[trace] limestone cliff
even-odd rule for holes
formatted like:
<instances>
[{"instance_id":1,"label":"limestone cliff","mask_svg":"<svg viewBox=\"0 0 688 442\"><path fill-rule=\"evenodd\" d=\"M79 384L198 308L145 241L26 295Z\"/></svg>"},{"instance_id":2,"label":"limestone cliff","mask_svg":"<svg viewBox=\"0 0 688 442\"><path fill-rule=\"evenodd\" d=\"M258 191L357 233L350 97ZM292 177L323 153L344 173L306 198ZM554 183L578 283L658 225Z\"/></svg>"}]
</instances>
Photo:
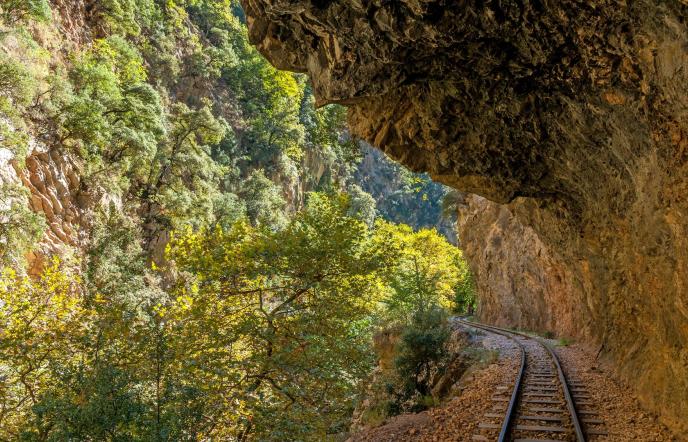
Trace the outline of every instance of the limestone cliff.
<instances>
[{"instance_id":1,"label":"limestone cliff","mask_svg":"<svg viewBox=\"0 0 688 442\"><path fill-rule=\"evenodd\" d=\"M49 14L45 21L27 21L18 33L6 22L6 8L0 5L0 72L11 61L21 67L23 76L27 78L26 95L30 97L30 108L14 105L18 125L0 109L0 258L7 242L4 236L5 215L12 204L27 206L40 221L42 234L32 242L28 255L28 273L38 275L46 262L55 254L77 264L92 244L93 225L100 213L112 209L141 224L146 233L146 247L155 261L160 263L169 237L169 223L159 221L166 216L156 203L141 202L141 183L115 166L122 158L106 159L107 167L88 168L106 157L101 146L81 149L89 143L79 139L80 135L66 136L67 130L63 127L71 98L61 97L63 87L73 93L76 87L69 82L78 61L110 34L104 27L111 26L106 15L116 13L117 5L104 5L91 1L52 0L47 2ZM147 85L166 93L170 105L178 101L196 110L203 98L210 100L218 117L229 127L223 146L215 146L214 155L232 177L215 186L227 193L238 192L246 177L257 169L264 169L283 203L276 211L295 212L303 207L306 193L348 179L349 165L342 162L330 144L298 141L304 145L301 159L290 158L273 145L267 154L256 148L255 134L250 132L257 124L252 121L256 113L254 104L237 98L246 91L220 77L207 80L202 69L186 74L163 72L167 68L191 64L204 48L213 53L217 50L205 36L199 41L203 21L192 15L184 24L190 39L181 39L171 60L158 61L159 51L143 51L145 45L160 43L160 36L137 40L141 46L131 52L140 56L146 70ZM89 102L86 108L95 114L116 115L120 110L103 110ZM2 84L0 108L10 96L12 81ZM7 197L9 187L21 189L21 202ZM21 134L22 141L12 145L5 132ZM304 126L292 130L294 137L303 136ZM227 70L239 71L234 60L228 61ZM136 160L143 164L153 159L140 155ZM74 121L86 120L91 114L77 116ZM135 140L141 134L126 130ZM227 198L238 206L243 203L236 199ZM311 109L310 96L303 101ZM242 24L236 32L244 33ZM178 13L190 14L181 8ZM209 62L204 59L201 68Z\"/></svg>"},{"instance_id":2,"label":"limestone cliff","mask_svg":"<svg viewBox=\"0 0 688 442\"><path fill-rule=\"evenodd\" d=\"M517 316L501 318L503 322L520 323L561 333L572 332L602 346L602 354L614 360L621 376L635 381L640 398L674 428L688 429L688 220L688 69L688 5L677 0L581 3L572 1L449 2L442 0L363 1L243 0L253 43L278 67L310 74L319 103L338 102L350 105L349 118L352 131L416 171L425 171L446 184L509 205L490 215L532 234L532 243L517 233L508 233L502 241L520 241L525 250L539 249L549 257L519 278L541 276L543 284L566 289L554 296L512 291L519 305L556 302L558 307L517 309ZM478 259L480 250L469 251L478 270L492 260ZM464 246L473 247L485 242L482 237ZM517 267L497 270L504 277Z\"/></svg>"},{"instance_id":3,"label":"limestone cliff","mask_svg":"<svg viewBox=\"0 0 688 442\"><path fill-rule=\"evenodd\" d=\"M92 197L85 189L81 188L78 166L63 152L55 152L35 150L26 160L26 168L16 170L22 182L30 190L30 197L29 206L34 212L44 214L46 221L46 229L38 250L33 252L31 258L31 273L38 273L42 267L45 258L55 253L62 254L66 253L65 247L84 247L86 238L85 228L88 223L87 208L92 202Z\"/></svg>"},{"instance_id":4,"label":"limestone cliff","mask_svg":"<svg viewBox=\"0 0 688 442\"><path fill-rule=\"evenodd\" d=\"M457 227L466 258L472 265L479 294L478 314L483 320L501 326L509 326L542 332L555 332L564 336L584 336L586 331L579 328L589 310L580 306L573 287L574 282L572 273L561 257L549 250L532 228L521 223L509 206L495 203L474 194L464 194L458 209L459 214Z\"/></svg>"}]
</instances>

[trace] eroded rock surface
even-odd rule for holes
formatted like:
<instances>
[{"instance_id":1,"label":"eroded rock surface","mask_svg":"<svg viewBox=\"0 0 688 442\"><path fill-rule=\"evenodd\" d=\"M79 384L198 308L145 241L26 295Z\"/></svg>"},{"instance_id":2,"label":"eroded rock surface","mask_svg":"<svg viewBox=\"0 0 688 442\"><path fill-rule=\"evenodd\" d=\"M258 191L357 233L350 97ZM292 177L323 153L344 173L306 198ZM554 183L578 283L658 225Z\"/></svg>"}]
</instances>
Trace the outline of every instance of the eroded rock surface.
<instances>
[{"instance_id":1,"label":"eroded rock surface","mask_svg":"<svg viewBox=\"0 0 688 442\"><path fill-rule=\"evenodd\" d=\"M81 184L78 167L68 154L36 148L26 160L26 167L16 169L17 175L30 192L29 207L35 212L45 216L45 230L41 241L37 248L29 257L29 270L31 274L39 274L48 258L54 254L61 255L69 254L67 249L83 247L87 240L85 228L89 222L86 209L93 204L93 196L86 191Z\"/></svg>"},{"instance_id":2,"label":"eroded rock surface","mask_svg":"<svg viewBox=\"0 0 688 442\"><path fill-rule=\"evenodd\" d=\"M499 265L499 253L514 255L539 250L546 258L520 264L525 273L516 277L540 279L548 293L511 290L513 302L493 296L492 312L508 305L517 315L486 318L579 336L599 346L627 380L633 380L642 401L676 429L688 429L688 200L688 6L680 1L588 2L402 0L397 2L372 1L244 0L252 41L277 67L309 73L319 103L338 102L348 105L352 131L416 171L429 171L437 180L508 206L474 210L488 217L474 224L477 233L496 220L515 230L505 234L503 246L492 245L485 250L495 257L482 260L476 247L487 240L467 227L462 230L473 240L462 241L478 273L490 275L505 283L520 267L486 268Z\"/></svg>"},{"instance_id":3,"label":"eroded rock surface","mask_svg":"<svg viewBox=\"0 0 688 442\"><path fill-rule=\"evenodd\" d=\"M477 314L485 321L500 326L512 326L522 329L556 333L566 336L580 336L588 330L579 328L591 314L587 305L581 305L573 286L574 276L562 258L551 252L532 228L521 223L510 206L495 203L474 194L465 194L459 207L458 228L466 258L475 269L476 283L480 296Z\"/></svg>"}]
</instances>

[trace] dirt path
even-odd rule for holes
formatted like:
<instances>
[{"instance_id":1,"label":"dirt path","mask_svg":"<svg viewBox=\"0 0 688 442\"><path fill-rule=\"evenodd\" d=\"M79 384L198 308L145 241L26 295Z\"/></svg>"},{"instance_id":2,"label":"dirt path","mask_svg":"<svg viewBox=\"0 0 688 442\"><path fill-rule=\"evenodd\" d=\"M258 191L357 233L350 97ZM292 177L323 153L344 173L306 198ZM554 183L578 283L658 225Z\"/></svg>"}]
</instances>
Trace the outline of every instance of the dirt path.
<instances>
[{"instance_id":1,"label":"dirt path","mask_svg":"<svg viewBox=\"0 0 688 442\"><path fill-rule=\"evenodd\" d=\"M459 394L441 406L421 413L400 415L390 419L382 426L352 436L348 442L398 442L415 441L424 442L471 441L477 425L494 404L490 399L498 386L515 377L518 360L514 343L501 336L481 331L476 338L477 344L489 349L499 350L500 356L497 361L486 367L471 372L464 376L459 383L462 387ZM603 440L618 442L634 441L641 442L677 441L682 440L675 437L652 416L642 411L629 389L615 381L598 366L592 353L576 344L565 347L559 347L557 351L567 372L573 374L588 385L598 409L606 423L610 435Z\"/></svg>"}]
</instances>

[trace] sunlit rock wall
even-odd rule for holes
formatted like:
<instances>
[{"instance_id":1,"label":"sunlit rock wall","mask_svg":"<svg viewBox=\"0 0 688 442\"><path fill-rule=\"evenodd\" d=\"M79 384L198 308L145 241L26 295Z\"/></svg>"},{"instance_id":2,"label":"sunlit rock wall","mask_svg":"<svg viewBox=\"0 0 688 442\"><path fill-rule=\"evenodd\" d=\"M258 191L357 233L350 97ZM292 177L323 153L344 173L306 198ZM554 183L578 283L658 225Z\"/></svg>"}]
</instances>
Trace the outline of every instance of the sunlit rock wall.
<instances>
[{"instance_id":1,"label":"sunlit rock wall","mask_svg":"<svg viewBox=\"0 0 688 442\"><path fill-rule=\"evenodd\" d=\"M516 221L538 239L528 244L522 235L508 234L501 240L541 249L548 255L539 271L524 263L528 276L554 288L558 274L569 295L512 290L513 302L492 297L490 312L511 305L515 311L501 317L486 315L487 319L523 324L564 334L574 331L600 346L602 355L615 363L621 376L634 382L640 399L674 428L688 430L688 168L688 5L679 1L587 2L401 0L397 2L372 1L243 0L253 43L278 67L309 73L319 103L338 102L350 106L349 118L352 131L416 171L429 171L437 180L505 205ZM499 260L479 258L481 251L470 250L474 266L499 265ZM541 309L514 307L528 300L533 304L566 303ZM512 266L491 272L506 285ZM519 247L509 245L505 250L515 254ZM496 256L497 247L485 251Z\"/></svg>"},{"instance_id":2,"label":"sunlit rock wall","mask_svg":"<svg viewBox=\"0 0 688 442\"><path fill-rule=\"evenodd\" d=\"M477 195L465 194L460 205L457 227L464 253L473 268L477 289L480 294L477 314L485 321L500 326L509 326L542 332L555 332L564 337L588 337L592 326L589 322L590 310L580 297L581 291L574 287L574 277L562 258L549 250L532 228L522 224L509 206L497 204Z\"/></svg>"}]
</instances>

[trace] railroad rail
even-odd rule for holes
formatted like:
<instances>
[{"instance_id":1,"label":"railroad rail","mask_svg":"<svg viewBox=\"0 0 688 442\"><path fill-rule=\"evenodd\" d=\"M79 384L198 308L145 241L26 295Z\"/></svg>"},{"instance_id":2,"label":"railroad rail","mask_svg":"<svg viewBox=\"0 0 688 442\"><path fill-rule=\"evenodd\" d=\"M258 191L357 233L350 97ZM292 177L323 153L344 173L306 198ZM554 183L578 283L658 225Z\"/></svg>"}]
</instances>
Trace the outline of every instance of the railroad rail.
<instances>
[{"instance_id":1,"label":"railroad rail","mask_svg":"<svg viewBox=\"0 0 688 442\"><path fill-rule=\"evenodd\" d=\"M520 353L520 367L512 386L506 385L499 386L492 399L496 404L490 413L485 414L486 422L481 422L478 426L479 433L472 436L474 441L523 442L544 442L567 441L585 442L598 436L606 436L607 432L599 427L605 423L598 418L596 412L587 408L591 405L590 396L581 382L568 379L555 352L549 344L529 335L492 326L458 319L462 324L506 337L516 344Z\"/></svg>"}]
</instances>

